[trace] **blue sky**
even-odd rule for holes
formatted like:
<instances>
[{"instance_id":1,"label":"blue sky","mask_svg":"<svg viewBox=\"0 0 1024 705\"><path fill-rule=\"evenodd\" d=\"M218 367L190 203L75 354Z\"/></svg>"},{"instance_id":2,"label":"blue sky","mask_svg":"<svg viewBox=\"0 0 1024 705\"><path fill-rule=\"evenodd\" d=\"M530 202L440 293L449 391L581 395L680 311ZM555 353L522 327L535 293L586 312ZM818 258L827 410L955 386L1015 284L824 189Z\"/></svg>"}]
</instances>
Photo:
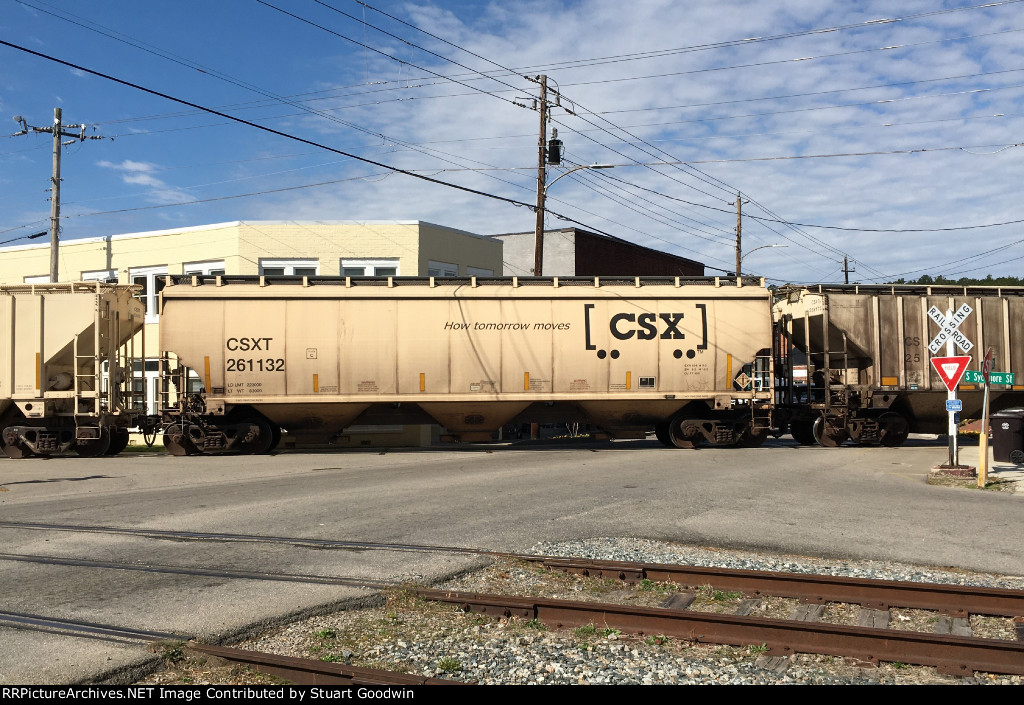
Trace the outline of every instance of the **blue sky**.
<instances>
[{"instance_id":1,"label":"blue sky","mask_svg":"<svg viewBox=\"0 0 1024 705\"><path fill-rule=\"evenodd\" d=\"M334 0L98 1L0 0L0 40L284 133L272 134L0 44L0 244L17 244L48 227L52 138L41 134L17 135L16 114L36 126L49 126L56 106L67 124L88 124L88 134L105 137L66 146L62 164L63 239L146 231L235 220L424 220L483 234L532 231L536 216L522 204L536 200L537 85L524 77L544 74L561 97L550 122L565 145L566 163L549 171L548 228L576 225L705 262L712 274L734 269L736 192L743 194L743 270L778 282L843 281L843 256L850 258L850 280L872 283L929 276L1022 275L1024 227L1020 185L1024 180L1024 2L897 2L670 0L543 2L413 2ZM491 198L398 173L389 166L488 194ZM566 171L573 165L612 164L615 169Z\"/></svg>"}]
</instances>

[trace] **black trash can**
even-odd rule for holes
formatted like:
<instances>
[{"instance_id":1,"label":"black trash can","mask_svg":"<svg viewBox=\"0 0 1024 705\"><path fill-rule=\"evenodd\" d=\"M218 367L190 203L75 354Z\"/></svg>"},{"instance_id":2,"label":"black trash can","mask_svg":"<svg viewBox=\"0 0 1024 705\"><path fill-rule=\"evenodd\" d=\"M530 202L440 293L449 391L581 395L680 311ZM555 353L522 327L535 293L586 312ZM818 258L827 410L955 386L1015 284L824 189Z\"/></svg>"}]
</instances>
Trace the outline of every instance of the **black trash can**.
<instances>
[{"instance_id":1,"label":"black trash can","mask_svg":"<svg viewBox=\"0 0 1024 705\"><path fill-rule=\"evenodd\" d=\"M992 439L991 443L994 462L1005 462L1024 463L1024 408L1011 408L990 415L990 425Z\"/></svg>"}]
</instances>

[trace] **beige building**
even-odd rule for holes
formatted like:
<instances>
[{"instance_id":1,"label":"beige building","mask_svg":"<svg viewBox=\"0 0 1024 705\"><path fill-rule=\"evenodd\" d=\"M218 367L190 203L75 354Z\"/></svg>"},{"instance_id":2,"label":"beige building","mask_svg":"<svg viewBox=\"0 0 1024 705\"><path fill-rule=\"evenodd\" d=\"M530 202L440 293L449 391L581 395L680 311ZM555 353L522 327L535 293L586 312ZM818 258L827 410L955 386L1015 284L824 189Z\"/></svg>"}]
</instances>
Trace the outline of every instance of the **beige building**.
<instances>
[{"instance_id":1,"label":"beige building","mask_svg":"<svg viewBox=\"0 0 1024 705\"><path fill-rule=\"evenodd\" d=\"M158 341L156 300L164 275L189 274L349 276L500 276L503 272L501 241L422 221L237 221L225 223L61 241L58 262L58 281L97 280L141 285L140 297L147 307L146 356L146 391L151 410L156 407ZM0 248L0 283L48 283L51 246L47 243ZM414 432L383 425L370 440L356 433L341 442L353 445L396 445L422 442L420 438L390 437Z\"/></svg>"}]
</instances>

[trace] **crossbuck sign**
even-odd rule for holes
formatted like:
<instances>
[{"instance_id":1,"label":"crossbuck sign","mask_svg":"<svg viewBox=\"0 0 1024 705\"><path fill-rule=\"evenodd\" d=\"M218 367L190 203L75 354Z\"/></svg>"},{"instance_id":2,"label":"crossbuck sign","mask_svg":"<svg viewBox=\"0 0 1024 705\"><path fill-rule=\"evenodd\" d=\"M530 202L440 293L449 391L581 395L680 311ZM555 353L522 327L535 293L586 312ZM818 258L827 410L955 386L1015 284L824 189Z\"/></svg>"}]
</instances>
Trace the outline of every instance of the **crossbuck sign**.
<instances>
[{"instance_id":1,"label":"crossbuck sign","mask_svg":"<svg viewBox=\"0 0 1024 705\"><path fill-rule=\"evenodd\" d=\"M965 353L969 353L975 345L958 328L974 309L965 303L948 318L934 305L928 312L929 317L939 325L940 331L932 340L928 346L931 353L936 354L947 340L951 340Z\"/></svg>"}]
</instances>

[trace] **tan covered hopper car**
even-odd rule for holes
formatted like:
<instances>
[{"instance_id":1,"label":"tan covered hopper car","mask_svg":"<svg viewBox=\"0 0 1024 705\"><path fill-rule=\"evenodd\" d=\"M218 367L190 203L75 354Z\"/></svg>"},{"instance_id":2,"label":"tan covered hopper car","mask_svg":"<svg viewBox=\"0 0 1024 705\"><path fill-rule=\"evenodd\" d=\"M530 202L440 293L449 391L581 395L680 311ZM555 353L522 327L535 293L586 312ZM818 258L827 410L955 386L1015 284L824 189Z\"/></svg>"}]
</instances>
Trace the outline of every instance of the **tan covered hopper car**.
<instances>
[{"instance_id":1,"label":"tan covered hopper car","mask_svg":"<svg viewBox=\"0 0 1024 705\"><path fill-rule=\"evenodd\" d=\"M799 442L836 446L849 439L862 443L902 444L909 433L947 433L948 415L944 407L948 391L932 366L929 345L940 329L928 312L935 306L943 315L966 304L972 311L958 328L973 346L968 354L957 348L956 355L971 354L970 370L979 370L987 350L994 350L996 371L1024 373L1024 288L902 285L818 285L779 288L773 309L779 334L776 364L779 411L790 414L790 432ZM1024 386L992 385L990 392L993 412L1024 403ZM962 383L956 394L963 402L962 419L981 418L983 388ZM794 373L802 364L806 358L806 374L798 378ZM934 355L945 356L945 344Z\"/></svg>"},{"instance_id":2,"label":"tan covered hopper car","mask_svg":"<svg viewBox=\"0 0 1024 705\"><path fill-rule=\"evenodd\" d=\"M328 443L354 423L438 423L458 441L486 440L505 423L583 420L616 437L635 437L654 427L665 445L761 443L768 432L771 397L771 298L762 281L670 278L500 279L209 277L170 277L161 295L161 349L178 361L176 384L167 386L165 445L175 454L228 450L263 453L279 442L281 429L303 441ZM197 376L203 391L187 394L186 370Z\"/></svg>"},{"instance_id":3,"label":"tan covered hopper car","mask_svg":"<svg viewBox=\"0 0 1024 705\"><path fill-rule=\"evenodd\" d=\"M132 393L131 377L141 364L133 355L133 338L143 327L145 313L141 302L132 297L135 287L93 283L0 285L0 329L4 334L0 340L0 442L7 457L20 458L35 455L54 455L72 450L85 457L119 453L128 443L130 427L139 425L145 414L143 398ZM108 383L113 369L114 384Z\"/></svg>"}]
</instances>

